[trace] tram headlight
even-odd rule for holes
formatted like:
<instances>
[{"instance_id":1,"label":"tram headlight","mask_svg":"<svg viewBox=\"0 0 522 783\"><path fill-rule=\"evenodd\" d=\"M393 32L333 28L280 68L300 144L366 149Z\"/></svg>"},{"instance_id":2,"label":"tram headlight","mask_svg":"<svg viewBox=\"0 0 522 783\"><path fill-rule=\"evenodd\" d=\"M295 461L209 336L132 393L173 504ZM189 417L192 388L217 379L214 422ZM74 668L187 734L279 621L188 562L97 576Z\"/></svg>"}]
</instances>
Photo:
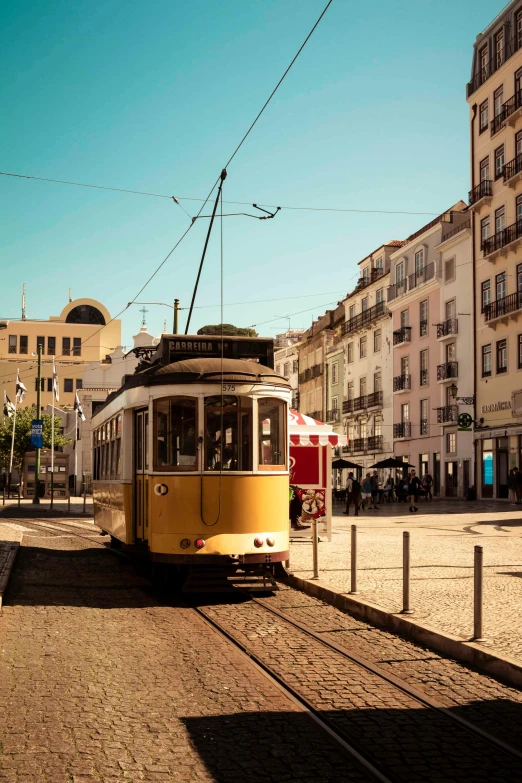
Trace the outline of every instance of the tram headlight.
<instances>
[{"instance_id":1,"label":"tram headlight","mask_svg":"<svg viewBox=\"0 0 522 783\"><path fill-rule=\"evenodd\" d=\"M184 549L187 549L190 545L191 544L190 539L186 538L185 538L180 541L180 547Z\"/></svg>"},{"instance_id":2,"label":"tram headlight","mask_svg":"<svg viewBox=\"0 0 522 783\"><path fill-rule=\"evenodd\" d=\"M273 547L275 544L275 539L270 537L269 536L266 540L267 545L271 547Z\"/></svg>"},{"instance_id":3,"label":"tram headlight","mask_svg":"<svg viewBox=\"0 0 522 783\"><path fill-rule=\"evenodd\" d=\"M195 545L196 549L200 549L204 547L206 542L202 539L197 539L194 543L194 547Z\"/></svg>"},{"instance_id":4,"label":"tram headlight","mask_svg":"<svg viewBox=\"0 0 522 783\"><path fill-rule=\"evenodd\" d=\"M255 547L259 548L263 546L263 542L264 543L262 538L257 537L254 539L254 543Z\"/></svg>"}]
</instances>

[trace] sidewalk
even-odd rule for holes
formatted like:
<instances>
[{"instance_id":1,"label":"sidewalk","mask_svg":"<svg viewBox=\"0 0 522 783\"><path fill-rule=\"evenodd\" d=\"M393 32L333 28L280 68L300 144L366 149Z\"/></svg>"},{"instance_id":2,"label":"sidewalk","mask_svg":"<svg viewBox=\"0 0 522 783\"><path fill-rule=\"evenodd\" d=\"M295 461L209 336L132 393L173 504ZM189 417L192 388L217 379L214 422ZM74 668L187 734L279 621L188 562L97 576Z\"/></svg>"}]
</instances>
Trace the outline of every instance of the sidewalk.
<instances>
[{"instance_id":1,"label":"sidewalk","mask_svg":"<svg viewBox=\"0 0 522 783\"><path fill-rule=\"evenodd\" d=\"M367 511L357 516L342 516L342 507L336 507L332 523L332 542L321 541L319 548L319 584L339 593L348 595L350 588L350 525L356 523L358 533L358 600L376 605L389 613L399 613L402 607L402 531L411 532L411 607L414 611L409 620L467 641L471 640L473 629L473 562L475 545L484 546L484 641L480 646L493 654L516 659L522 664L522 507L494 501L466 502L437 500L421 505L417 514L410 514L406 503L382 504L379 511ZM310 540L291 542L290 572L307 580L312 577L312 549Z\"/></svg>"}]
</instances>

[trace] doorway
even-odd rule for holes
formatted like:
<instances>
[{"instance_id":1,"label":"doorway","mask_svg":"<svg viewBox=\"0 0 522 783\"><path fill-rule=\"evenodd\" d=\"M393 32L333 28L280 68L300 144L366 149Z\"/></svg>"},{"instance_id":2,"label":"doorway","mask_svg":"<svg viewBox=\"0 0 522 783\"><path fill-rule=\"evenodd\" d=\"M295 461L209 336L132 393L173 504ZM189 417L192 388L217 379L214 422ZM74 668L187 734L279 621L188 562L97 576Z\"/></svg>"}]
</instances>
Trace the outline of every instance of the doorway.
<instances>
[{"instance_id":1,"label":"doorway","mask_svg":"<svg viewBox=\"0 0 522 783\"><path fill-rule=\"evenodd\" d=\"M433 453L433 491L435 496L440 496L440 482L441 476L440 457L440 453Z\"/></svg>"},{"instance_id":2,"label":"doorway","mask_svg":"<svg viewBox=\"0 0 522 783\"><path fill-rule=\"evenodd\" d=\"M445 497L456 497L458 492L458 462L456 461L445 462Z\"/></svg>"},{"instance_id":3,"label":"doorway","mask_svg":"<svg viewBox=\"0 0 522 783\"><path fill-rule=\"evenodd\" d=\"M509 454L507 449L499 449L497 452L497 498L508 498L508 462Z\"/></svg>"},{"instance_id":4,"label":"doorway","mask_svg":"<svg viewBox=\"0 0 522 783\"><path fill-rule=\"evenodd\" d=\"M466 500L467 498L470 487L471 475L470 465L470 461L470 459L463 460L463 495Z\"/></svg>"},{"instance_id":5,"label":"doorway","mask_svg":"<svg viewBox=\"0 0 522 783\"><path fill-rule=\"evenodd\" d=\"M148 482L146 474L148 470L148 409L136 411L134 417L134 531L136 540L143 541L148 541Z\"/></svg>"}]
</instances>

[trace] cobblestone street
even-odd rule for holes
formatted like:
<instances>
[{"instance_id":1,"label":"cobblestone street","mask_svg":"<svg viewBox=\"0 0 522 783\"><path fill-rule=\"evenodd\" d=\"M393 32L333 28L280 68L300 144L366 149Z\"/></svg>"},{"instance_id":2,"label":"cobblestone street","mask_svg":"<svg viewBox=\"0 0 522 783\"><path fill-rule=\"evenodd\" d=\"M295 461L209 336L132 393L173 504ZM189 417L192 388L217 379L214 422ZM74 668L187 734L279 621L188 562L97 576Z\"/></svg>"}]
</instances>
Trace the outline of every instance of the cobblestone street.
<instances>
[{"instance_id":1,"label":"cobblestone street","mask_svg":"<svg viewBox=\"0 0 522 783\"><path fill-rule=\"evenodd\" d=\"M348 592L350 588L350 525L356 523L358 531L358 588L361 599L376 604L390 612L399 612L402 607L402 531L411 531L411 606L414 611L411 619L465 639L472 638L473 622L473 567L474 545L482 545L484 550L484 647L501 655L522 659L522 508L504 503L480 501L472 503L443 501L420 504L418 514L410 514L405 503L382 504L379 511L364 511L357 517L342 515L343 508L336 505L332 525L332 542L321 541L319 548L319 575L321 583L340 592ZM291 547L291 571L304 579L312 576L312 550L310 541L295 541Z\"/></svg>"}]
</instances>

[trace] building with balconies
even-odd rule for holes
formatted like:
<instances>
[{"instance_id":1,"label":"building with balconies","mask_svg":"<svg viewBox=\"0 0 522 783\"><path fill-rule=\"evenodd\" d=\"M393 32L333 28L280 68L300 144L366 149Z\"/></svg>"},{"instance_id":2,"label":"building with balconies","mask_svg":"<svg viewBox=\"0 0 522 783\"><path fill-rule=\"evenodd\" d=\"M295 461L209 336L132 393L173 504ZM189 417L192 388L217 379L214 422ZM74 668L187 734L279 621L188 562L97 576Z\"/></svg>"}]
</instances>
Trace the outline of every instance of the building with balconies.
<instances>
[{"instance_id":1,"label":"building with balconies","mask_svg":"<svg viewBox=\"0 0 522 783\"><path fill-rule=\"evenodd\" d=\"M303 333L301 341L295 346L298 352L298 400L300 412L322 421L326 421L327 405L326 359L327 349L334 345L338 331L344 318L344 308L341 303L335 310L329 310L314 322L310 328Z\"/></svg>"},{"instance_id":2,"label":"building with balconies","mask_svg":"<svg viewBox=\"0 0 522 783\"><path fill-rule=\"evenodd\" d=\"M457 402L454 398L454 387L460 379L463 394L472 394L473 363L472 336L472 311L471 220L465 203L460 201L408 238L401 248L392 254L387 305L392 315L393 370L392 377L394 455L416 466L420 476L429 471L433 477L435 495L464 496L471 484L472 433L463 443L459 432L459 453L455 451L457 423ZM466 373L459 378L459 362Z\"/></svg>"},{"instance_id":3,"label":"building with balconies","mask_svg":"<svg viewBox=\"0 0 522 783\"><path fill-rule=\"evenodd\" d=\"M299 410L299 350L298 343L290 343L286 347L282 347L274 351L274 366L277 372L285 377L289 380L292 391L291 407L295 410ZM305 333L303 329L301 333Z\"/></svg>"},{"instance_id":4,"label":"building with balconies","mask_svg":"<svg viewBox=\"0 0 522 783\"><path fill-rule=\"evenodd\" d=\"M392 455L392 344L391 319L385 300L385 292L389 282L390 257L403 243L398 240L394 240L376 249L359 263L360 277L355 288L344 300L345 318L341 331L344 359L344 399L342 405L342 419L349 441L343 452L366 469L379 460Z\"/></svg>"},{"instance_id":5,"label":"building with balconies","mask_svg":"<svg viewBox=\"0 0 522 783\"><path fill-rule=\"evenodd\" d=\"M475 483L479 496L485 498L508 498L507 480L510 467L522 463L522 407L517 402L522 396L522 55L522 3L518 0L508 4L477 38L474 44L471 80L468 85L467 98L470 108L471 138L471 187L469 200L474 219L473 257L475 272L475 354L476 380L475 417L481 425L475 432L478 471Z\"/></svg>"}]
</instances>

